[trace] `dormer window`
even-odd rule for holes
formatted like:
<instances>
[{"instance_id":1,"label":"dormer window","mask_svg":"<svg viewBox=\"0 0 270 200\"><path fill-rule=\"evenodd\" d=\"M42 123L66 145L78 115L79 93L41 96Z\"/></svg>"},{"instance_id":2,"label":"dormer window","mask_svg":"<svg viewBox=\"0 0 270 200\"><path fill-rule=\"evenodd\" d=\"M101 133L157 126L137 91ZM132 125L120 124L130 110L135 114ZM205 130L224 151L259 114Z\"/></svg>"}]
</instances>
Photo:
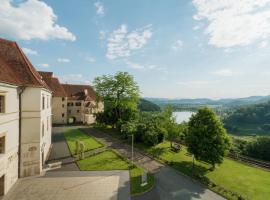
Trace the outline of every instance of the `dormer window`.
<instances>
[{"instance_id":1,"label":"dormer window","mask_svg":"<svg viewBox=\"0 0 270 200\"><path fill-rule=\"evenodd\" d=\"M5 113L5 96L1 95L0 96L0 113Z\"/></svg>"}]
</instances>

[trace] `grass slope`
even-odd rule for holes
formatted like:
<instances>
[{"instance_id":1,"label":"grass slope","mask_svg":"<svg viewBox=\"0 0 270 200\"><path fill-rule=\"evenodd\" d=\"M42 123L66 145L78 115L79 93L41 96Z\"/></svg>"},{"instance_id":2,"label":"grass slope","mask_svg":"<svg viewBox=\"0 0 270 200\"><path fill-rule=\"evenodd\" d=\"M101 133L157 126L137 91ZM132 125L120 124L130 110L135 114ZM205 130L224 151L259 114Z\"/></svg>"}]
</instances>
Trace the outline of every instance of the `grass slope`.
<instances>
[{"instance_id":1,"label":"grass slope","mask_svg":"<svg viewBox=\"0 0 270 200\"><path fill-rule=\"evenodd\" d=\"M211 166L206 163L197 161L195 163L195 173L207 179L216 184L239 194L247 198L247 199L262 200L269 198L270 194L270 172L257 168L246 165L226 158L222 164L218 166L214 171L210 171L209 169ZM169 142L164 142L160 144L150 148L146 147L142 145L137 145L137 147L160 159L169 163L173 167L181 172L191 176L192 172L192 157L187 152L186 148L177 153L171 152Z\"/></svg>"},{"instance_id":2,"label":"grass slope","mask_svg":"<svg viewBox=\"0 0 270 200\"><path fill-rule=\"evenodd\" d=\"M94 156L89 157L83 160L81 160L77 162L80 169L83 170L128 170L129 168L129 163L128 163L125 161L119 156L113 152L111 151L105 151L101 153Z\"/></svg>"},{"instance_id":3,"label":"grass slope","mask_svg":"<svg viewBox=\"0 0 270 200\"><path fill-rule=\"evenodd\" d=\"M71 130L67 130L64 134L65 137L72 155L75 155L76 151L76 140L79 140L83 142L85 146L85 151L87 151L102 147L104 146L93 137L88 135L81 131L77 129L69 129Z\"/></svg>"},{"instance_id":4,"label":"grass slope","mask_svg":"<svg viewBox=\"0 0 270 200\"><path fill-rule=\"evenodd\" d=\"M77 162L80 169L81 170L91 171L92 170L129 170L131 167L129 162L124 160L123 158L114 152L109 150L108 150L93 156L89 157L83 160L81 160ZM148 174L148 185L141 187L141 175L144 171L145 170L136 166L130 170L131 190L131 194L138 194L147 191L153 186L154 182L154 177L152 174Z\"/></svg>"}]
</instances>

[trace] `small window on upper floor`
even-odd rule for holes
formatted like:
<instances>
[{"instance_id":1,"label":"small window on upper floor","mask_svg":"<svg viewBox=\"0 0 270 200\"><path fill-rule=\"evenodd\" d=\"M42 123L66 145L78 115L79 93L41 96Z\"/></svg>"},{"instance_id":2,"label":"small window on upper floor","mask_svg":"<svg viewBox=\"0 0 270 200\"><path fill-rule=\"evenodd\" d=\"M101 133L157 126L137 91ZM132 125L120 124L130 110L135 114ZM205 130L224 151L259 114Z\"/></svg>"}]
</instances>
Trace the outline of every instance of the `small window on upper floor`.
<instances>
[{"instance_id":1,"label":"small window on upper floor","mask_svg":"<svg viewBox=\"0 0 270 200\"><path fill-rule=\"evenodd\" d=\"M50 102L50 98L51 97L47 96L47 108L49 108Z\"/></svg>"},{"instance_id":2,"label":"small window on upper floor","mask_svg":"<svg viewBox=\"0 0 270 200\"><path fill-rule=\"evenodd\" d=\"M77 106L81 106L81 103L80 102L76 102L75 105Z\"/></svg>"},{"instance_id":3,"label":"small window on upper floor","mask_svg":"<svg viewBox=\"0 0 270 200\"><path fill-rule=\"evenodd\" d=\"M42 138L44 135L44 130L45 132L44 127L44 123L42 123Z\"/></svg>"},{"instance_id":4,"label":"small window on upper floor","mask_svg":"<svg viewBox=\"0 0 270 200\"><path fill-rule=\"evenodd\" d=\"M42 96L42 108L44 111L45 107L45 98L46 97Z\"/></svg>"},{"instance_id":5,"label":"small window on upper floor","mask_svg":"<svg viewBox=\"0 0 270 200\"><path fill-rule=\"evenodd\" d=\"M65 99L66 98L62 97L62 101L65 101Z\"/></svg>"},{"instance_id":6,"label":"small window on upper floor","mask_svg":"<svg viewBox=\"0 0 270 200\"><path fill-rule=\"evenodd\" d=\"M63 109L65 107L63 103L62 106Z\"/></svg>"},{"instance_id":7,"label":"small window on upper floor","mask_svg":"<svg viewBox=\"0 0 270 200\"><path fill-rule=\"evenodd\" d=\"M77 113L80 113L80 110L77 110Z\"/></svg>"},{"instance_id":8,"label":"small window on upper floor","mask_svg":"<svg viewBox=\"0 0 270 200\"><path fill-rule=\"evenodd\" d=\"M1 95L0 96L0 113L5 113L5 96Z\"/></svg>"},{"instance_id":9,"label":"small window on upper floor","mask_svg":"<svg viewBox=\"0 0 270 200\"><path fill-rule=\"evenodd\" d=\"M63 112L62 114L62 118L64 118L65 114Z\"/></svg>"},{"instance_id":10,"label":"small window on upper floor","mask_svg":"<svg viewBox=\"0 0 270 200\"><path fill-rule=\"evenodd\" d=\"M49 117L47 117L47 132L49 129Z\"/></svg>"},{"instance_id":11,"label":"small window on upper floor","mask_svg":"<svg viewBox=\"0 0 270 200\"><path fill-rule=\"evenodd\" d=\"M5 152L5 136L1 136L3 137L0 137L0 154L4 154Z\"/></svg>"}]
</instances>

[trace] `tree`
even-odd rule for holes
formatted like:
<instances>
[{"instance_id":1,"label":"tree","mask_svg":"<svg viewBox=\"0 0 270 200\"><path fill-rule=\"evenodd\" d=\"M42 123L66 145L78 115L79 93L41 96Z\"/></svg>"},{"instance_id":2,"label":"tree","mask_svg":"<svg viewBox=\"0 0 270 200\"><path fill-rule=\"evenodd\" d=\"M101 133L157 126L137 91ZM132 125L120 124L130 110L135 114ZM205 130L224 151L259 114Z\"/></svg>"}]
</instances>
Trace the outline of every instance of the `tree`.
<instances>
[{"instance_id":1,"label":"tree","mask_svg":"<svg viewBox=\"0 0 270 200\"><path fill-rule=\"evenodd\" d=\"M104 75L100 77L95 78L94 83L94 87L97 93L98 101L102 100L104 103L104 113L105 117L99 116L99 119L106 119L106 123L108 123L115 126L117 123L130 120L132 118L133 114L137 112L137 107L139 99L139 88L133 77L126 72L117 72L114 76L108 75Z\"/></svg>"},{"instance_id":2,"label":"tree","mask_svg":"<svg viewBox=\"0 0 270 200\"><path fill-rule=\"evenodd\" d=\"M211 164L214 170L216 163L222 163L225 153L229 150L230 146L230 140L221 122L214 112L209 108L201 108L196 114L192 116L188 124L188 132L186 136L186 142L188 149L188 151L194 155L195 159L200 160L207 162Z\"/></svg>"},{"instance_id":3,"label":"tree","mask_svg":"<svg viewBox=\"0 0 270 200\"><path fill-rule=\"evenodd\" d=\"M248 142L248 143L245 148L243 153L248 156L258 159L269 161L270 161L270 137L263 136L265 137L258 137L256 140Z\"/></svg>"},{"instance_id":4,"label":"tree","mask_svg":"<svg viewBox=\"0 0 270 200\"><path fill-rule=\"evenodd\" d=\"M172 149L172 145L175 140L180 136L180 129L179 125L175 123L171 123L168 128L167 134L167 138L170 142L170 145Z\"/></svg>"}]
</instances>

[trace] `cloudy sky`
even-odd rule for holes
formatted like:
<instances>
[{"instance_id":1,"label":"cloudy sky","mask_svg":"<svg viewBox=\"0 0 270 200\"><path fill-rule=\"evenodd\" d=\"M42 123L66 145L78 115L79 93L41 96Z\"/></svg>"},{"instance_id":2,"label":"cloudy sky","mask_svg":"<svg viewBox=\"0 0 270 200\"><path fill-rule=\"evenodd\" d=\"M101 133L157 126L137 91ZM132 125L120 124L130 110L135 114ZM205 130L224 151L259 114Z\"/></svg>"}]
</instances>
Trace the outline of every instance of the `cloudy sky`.
<instances>
[{"instance_id":1,"label":"cloudy sky","mask_svg":"<svg viewBox=\"0 0 270 200\"><path fill-rule=\"evenodd\" d=\"M211 98L241 97L253 95L270 95L270 0L228 0L224 1L216 0L135 0L119 0L115 1L107 0L96 1L92 0L48 0L44 1L32 0L0 0L0 37L17 41L32 62L39 70L52 71L60 78L62 82L90 84L94 77L104 74L112 74L118 71L127 71L134 76L140 87L143 96L148 97L188 98L206 97Z\"/></svg>"}]
</instances>

